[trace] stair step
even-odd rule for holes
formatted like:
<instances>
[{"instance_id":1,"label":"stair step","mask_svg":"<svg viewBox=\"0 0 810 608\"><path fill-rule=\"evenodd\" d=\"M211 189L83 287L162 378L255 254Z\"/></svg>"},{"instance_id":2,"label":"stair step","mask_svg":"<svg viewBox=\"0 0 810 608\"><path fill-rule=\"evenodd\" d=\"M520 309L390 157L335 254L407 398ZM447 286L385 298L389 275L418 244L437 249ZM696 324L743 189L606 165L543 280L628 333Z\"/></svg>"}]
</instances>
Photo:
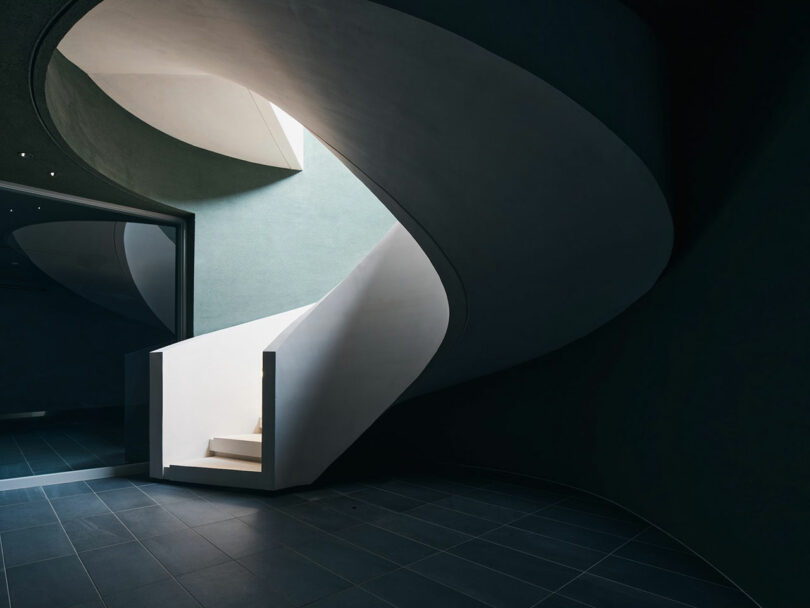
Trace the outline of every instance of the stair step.
<instances>
[{"instance_id":1,"label":"stair step","mask_svg":"<svg viewBox=\"0 0 810 608\"><path fill-rule=\"evenodd\" d=\"M209 444L209 451L216 456L261 461L262 441L262 433L256 433L254 434L231 435L225 436L217 436L210 439Z\"/></svg>"},{"instance_id":2,"label":"stair step","mask_svg":"<svg viewBox=\"0 0 810 608\"><path fill-rule=\"evenodd\" d=\"M261 472L261 462L254 460L216 456L211 456L202 458L186 461L172 465L168 468L176 470L190 467L195 469L200 468L243 471L248 472Z\"/></svg>"}]
</instances>

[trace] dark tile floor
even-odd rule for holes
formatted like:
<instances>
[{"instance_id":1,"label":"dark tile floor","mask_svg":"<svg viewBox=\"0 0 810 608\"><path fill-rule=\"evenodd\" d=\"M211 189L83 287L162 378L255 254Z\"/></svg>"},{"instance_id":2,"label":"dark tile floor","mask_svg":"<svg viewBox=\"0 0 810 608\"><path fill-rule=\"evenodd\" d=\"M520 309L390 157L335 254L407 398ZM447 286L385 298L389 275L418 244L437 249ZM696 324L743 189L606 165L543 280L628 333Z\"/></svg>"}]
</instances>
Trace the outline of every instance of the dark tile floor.
<instances>
[{"instance_id":1,"label":"dark tile floor","mask_svg":"<svg viewBox=\"0 0 810 608\"><path fill-rule=\"evenodd\" d=\"M24 419L0 421L0 479L4 479L123 464L125 460L123 429L123 408L106 408L73 412L63 415Z\"/></svg>"},{"instance_id":2,"label":"dark tile floor","mask_svg":"<svg viewBox=\"0 0 810 608\"><path fill-rule=\"evenodd\" d=\"M410 476L339 485L274 495L152 483L145 480L113 479L0 492L0 608L187 608L311 607L316 608L532 608L746 608L754 605L719 574L679 544L612 504L559 487L478 473L459 473L447 476Z\"/></svg>"}]
</instances>

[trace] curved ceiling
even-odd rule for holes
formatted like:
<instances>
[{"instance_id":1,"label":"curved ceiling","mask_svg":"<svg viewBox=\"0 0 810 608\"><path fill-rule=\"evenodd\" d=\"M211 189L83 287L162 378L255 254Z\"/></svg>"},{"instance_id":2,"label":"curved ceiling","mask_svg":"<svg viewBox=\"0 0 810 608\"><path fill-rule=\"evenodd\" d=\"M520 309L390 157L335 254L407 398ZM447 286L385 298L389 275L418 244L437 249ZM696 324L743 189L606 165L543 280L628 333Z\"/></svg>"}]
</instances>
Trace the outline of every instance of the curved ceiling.
<instances>
[{"instance_id":1,"label":"curved ceiling","mask_svg":"<svg viewBox=\"0 0 810 608\"><path fill-rule=\"evenodd\" d=\"M175 245L158 225L132 222L99 220L68 220L36 223L16 228L11 236L21 250L41 271L58 283L88 300L130 319L175 331Z\"/></svg>"},{"instance_id":2,"label":"curved ceiling","mask_svg":"<svg viewBox=\"0 0 810 608\"><path fill-rule=\"evenodd\" d=\"M303 170L303 128L285 112L246 87L225 78L198 70L190 63L165 54L162 49L140 43L138 34L120 37L120 31L130 31L129 17L124 12L113 10L97 10L74 26L59 44L58 50L90 76L102 90L124 108L147 123L184 142L228 156L256 163L296 170Z\"/></svg>"},{"instance_id":3,"label":"curved ceiling","mask_svg":"<svg viewBox=\"0 0 810 608\"><path fill-rule=\"evenodd\" d=\"M425 391L516 364L562 346L610 320L651 287L667 262L673 238L669 210L657 181L634 151L592 114L540 78L466 40L423 21L365 0L262 1L106 0L88 13L88 20L103 19L109 28L109 46L96 49L99 55L114 55L117 45L147 47L189 70L231 80L278 104L324 141L400 220L424 249L442 278L450 302L451 326L442 349L412 390ZM637 88L641 97L658 82L652 70ZM47 100L52 109L65 101L51 91Z\"/></svg>"}]
</instances>

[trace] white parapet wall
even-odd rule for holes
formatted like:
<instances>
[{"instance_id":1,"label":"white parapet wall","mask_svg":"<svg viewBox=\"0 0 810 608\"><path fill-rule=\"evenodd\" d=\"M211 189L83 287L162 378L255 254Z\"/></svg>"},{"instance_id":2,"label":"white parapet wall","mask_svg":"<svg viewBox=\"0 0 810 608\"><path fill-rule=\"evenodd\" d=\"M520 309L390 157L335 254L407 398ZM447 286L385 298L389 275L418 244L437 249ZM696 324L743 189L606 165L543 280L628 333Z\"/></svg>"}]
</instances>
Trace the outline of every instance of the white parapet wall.
<instances>
[{"instance_id":1,"label":"white parapet wall","mask_svg":"<svg viewBox=\"0 0 810 608\"><path fill-rule=\"evenodd\" d=\"M150 353L150 476L192 482L277 490L312 483L408 388L430 362L445 336L450 317L446 292L432 264L413 238L397 223L349 276L316 304L193 338ZM216 444L245 440L228 436L246 435L262 432L260 464L252 453L250 459L213 456L208 441L217 436Z\"/></svg>"},{"instance_id":2,"label":"white parapet wall","mask_svg":"<svg viewBox=\"0 0 810 608\"><path fill-rule=\"evenodd\" d=\"M310 305L182 341L150 353L150 473L152 477L162 478L167 467L179 465L205 457L207 453L209 440L214 436L252 433L256 431L262 408L262 351L277 336L310 310Z\"/></svg>"},{"instance_id":3,"label":"white parapet wall","mask_svg":"<svg viewBox=\"0 0 810 608\"><path fill-rule=\"evenodd\" d=\"M416 242L401 225L396 224L349 276L327 295L305 316L278 337L264 352L264 419L266 439L263 446L263 463L272 467L272 489L278 489L312 483L387 409L419 375L433 357L445 336L449 319L449 308L445 290L432 264ZM273 424L274 442L269 442L271 420Z\"/></svg>"}]
</instances>

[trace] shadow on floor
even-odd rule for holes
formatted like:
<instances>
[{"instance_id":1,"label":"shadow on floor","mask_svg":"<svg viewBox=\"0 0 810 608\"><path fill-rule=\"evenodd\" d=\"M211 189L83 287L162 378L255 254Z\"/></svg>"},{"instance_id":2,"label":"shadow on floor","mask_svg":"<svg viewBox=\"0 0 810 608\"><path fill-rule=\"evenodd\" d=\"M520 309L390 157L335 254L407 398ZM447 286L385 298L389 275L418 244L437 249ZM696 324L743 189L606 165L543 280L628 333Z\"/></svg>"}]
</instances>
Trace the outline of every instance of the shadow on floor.
<instances>
[{"instance_id":1,"label":"shadow on floor","mask_svg":"<svg viewBox=\"0 0 810 608\"><path fill-rule=\"evenodd\" d=\"M60 608L75 606L205 608L237 607L391 608L472 607L511 608L607 608L746 607L755 605L710 566L664 534L610 503L563 487L485 473L456 472L444 475L413 474L362 480L273 494L156 483L144 478L116 478L0 492L0 541L11 606ZM0 590L0 607L10 605Z\"/></svg>"}]
</instances>

